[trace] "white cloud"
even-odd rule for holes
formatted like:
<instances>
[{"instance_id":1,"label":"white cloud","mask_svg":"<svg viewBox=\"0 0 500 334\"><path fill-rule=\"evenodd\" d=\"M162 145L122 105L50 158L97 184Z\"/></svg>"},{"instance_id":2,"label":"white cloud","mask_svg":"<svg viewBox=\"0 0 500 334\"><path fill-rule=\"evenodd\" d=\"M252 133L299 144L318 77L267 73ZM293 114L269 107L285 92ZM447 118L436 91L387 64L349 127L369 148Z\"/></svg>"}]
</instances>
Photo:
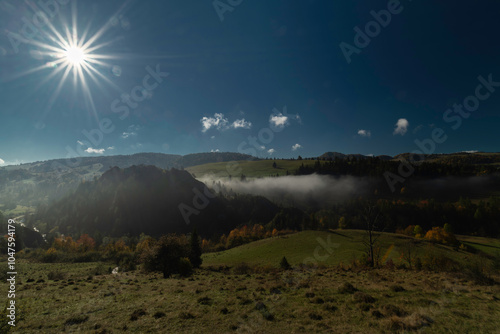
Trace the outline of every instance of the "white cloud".
<instances>
[{"instance_id":1,"label":"white cloud","mask_svg":"<svg viewBox=\"0 0 500 334\"><path fill-rule=\"evenodd\" d=\"M219 152L219 149L213 150L212 148L211 152Z\"/></svg>"},{"instance_id":2,"label":"white cloud","mask_svg":"<svg viewBox=\"0 0 500 334\"><path fill-rule=\"evenodd\" d=\"M292 151L295 151L303 147L299 144L297 142L296 144L292 146Z\"/></svg>"},{"instance_id":3,"label":"white cloud","mask_svg":"<svg viewBox=\"0 0 500 334\"><path fill-rule=\"evenodd\" d=\"M279 114L271 115L269 121L274 127L281 128L288 124L288 117L283 115L282 113L277 113Z\"/></svg>"},{"instance_id":4,"label":"white cloud","mask_svg":"<svg viewBox=\"0 0 500 334\"><path fill-rule=\"evenodd\" d=\"M405 135L408 129L409 123L407 119L401 118L402 119L398 119L397 123L395 124L396 128L394 130L393 135L399 134L403 136L404 135Z\"/></svg>"},{"instance_id":5,"label":"white cloud","mask_svg":"<svg viewBox=\"0 0 500 334\"><path fill-rule=\"evenodd\" d=\"M122 132L124 133L120 136L124 139L128 139L127 138L132 136L136 136L138 134L135 132Z\"/></svg>"},{"instance_id":6,"label":"white cloud","mask_svg":"<svg viewBox=\"0 0 500 334\"><path fill-rule=\"evenodd\" d=\"M0 158L0 165L4 165L5 163L5 161L4 160Z\"/></svg>"},{"instance_id":7,"label":"white cloud","mask_svg":"<svg viewBox=\"0 0 500 334\"><path fill-rule=\"evenodd\" d=\"M79 140L78 140L77 143L82 146L85 144L81 141Z\"/></svg>"},{"instance_id":8,"label":"white cloud","mask_svg":"<svg viewBox=\"0 0 500 334\"><path fill-rule=\"evenodd\" d=\"M121 136L124 139L126 139L132 136L136 136L139 131L143 129L144 128L139 125L135 125L135 124L128 126L128 127L127 131L124 131Z\"/></svg>"},{"instance_id":9,"label":"white cloud","mask_svg":"<svg viewBox=\"0 0 500 334\"><path fill-rule=\"evenodd\" d=\"M86 149L85 152L89 153L102 154L105 152L105 149L95 149L90 147Z\"/></svg>"},{"instance_id":10,"label":"white cloud","mask_svg":"<svg viewBox=\"0 0 500 334\"><path fill-rule=\"evenodd\" d=\"M202 132L205 132L212 128L216 128L218 130L222 130L226 128L228 122L228 118L224 118L224 114L220 113L216 113L215 112L214 117L204 117L199 121L201 122L203 127Z\"/></svg>"},{"instance_id":11,"label":"white cloud","mask_svg":"<svg viewBox=\"0 0 500 334\"><path fill-rule=\"evenodd\" d=\"M215 136L212 136L209 138L214 139L215 139Z\"/></svg>"},{"instance_id":12,"label":"white cloud","mask_svg":"<svg viewBox=\"0 0 500 334\"><path fill-rule=\"evenodd\" d=\"M267 151L271 156L274 152L275 154L275 149L272 148Z\"/></svg>"},{"instance_id":13,"label":"white cloud","mask_svg":"<svg viewBox=\"0 0 500 334\"><path fill-rule=\"evenodd\" d=\"M235 128L235 129L239 128L250 129L253 123L245 121L244 117L243 119L237 120L232 123L231 127Z\"/></svg>"},{"instance_id":14,"label":"white cloud","mask_svg":"<svg viewBox=\"0 0 500 334\"><path fill-rule=\"evenodd\" d=\"M114 150L116 148L113 146L111 146L106 149L110 150Z\"/></svg>"},{"instance_id":15,"label":"white cloud","mask_svg":"<svg viewBox=\"0 0 500 334\"><path fill-rule=\"evenodd\" d=\"M372 131L368 130L361 129L357 131L358 135L365 137L371 137L371 132Z\"/></svg>"},{"instance_id":16,"label":"white cloud","mask_svg":"<svg viewBox=\"0 0 500 334\"><path fill-rule=\"evenodd\" d=\"M476 153L479 151L477 150L468 150L464 151L461 152L465 153L470 153L468 154Z\"/></svg>"}]
</instances>

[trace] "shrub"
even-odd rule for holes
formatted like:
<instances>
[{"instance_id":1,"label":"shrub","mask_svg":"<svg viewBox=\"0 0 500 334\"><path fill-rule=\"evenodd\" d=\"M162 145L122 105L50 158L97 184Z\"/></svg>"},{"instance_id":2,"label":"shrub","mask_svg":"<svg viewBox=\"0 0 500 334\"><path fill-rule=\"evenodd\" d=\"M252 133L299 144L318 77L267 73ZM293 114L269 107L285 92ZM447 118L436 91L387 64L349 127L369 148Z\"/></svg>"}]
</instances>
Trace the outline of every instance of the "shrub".
<instances>
[{"instance_id":1,"label":"shrub","mask_svg":"<svg viewBox=\"0 0 500 334\"><path fill-rule=\"evenodd\" d=\"M280 264L280 268L284 270L288 270L292 267L291 266L287 260L285 256L281 259Z\"/></svg>"},{"instance_id":2,"label":"shrub","mask_svg":"<svg viewBox=\"0 0 500 334\"><path fill-rule=\"evenodd\" d=\"M179 274L184 277L187 277L191 275L193 271L193 267L189 259L190 258L184 257L179 260L177 268L178 274Z\"/></svg>"},{"instance_id":3,"label":"shrub","mask_svg":"<svg viewBox=\"0 0 500 334\"><path fill-rule=\"evenodd\" d=\"M164 278L168 278L173 274L180 274L183 276L189 276L192 272L192 266L188 259L190 251L188 243L185 237L172 234L166 236L162 236L156 244L152 247L144 250L141 255L141 260L144 264L143 269L148 272L157 271L163 273Z\"/></svg>"},{"instance_id":4,"label":"shrub","mask_svg":"<svg viewBox=\"0 0 500 334\"><path fill-rule=\"evenodd\" d=\"M351 284L347 282L346 282L338 288L339 293L345 294L347 293L352 294L359 290L356 288Z\"/></svg>"},{"instance_id":5,"label":"shrub","mask_svg":"<svg viewBox=\"0 0 500 334\"><path fill-rule=\"evenodd\" d=\"M65 273L58 271L52 271L48 273L48 279L51 280L55 281L59 280L63 280L65 277L66 276Z\"/></svg>"},{"instance_id":6,"label":"shrub","mask_svg":"<svg viewBox=\"0 0 500 334\"><path fill-rule=\"evenodd\" d=\"M353 300L354 302L363 303L373 303L375 302L375 298L370 295L363 292L357 291L359 292L355 292L353 296Z\"/></svg>"},{"instance_id":7,"label":"shrub","mask_svg":"<svg viewBox=\"0 0 500 334\"><path fill-rule=\"evenodd\" d=\"M397 316L399 317L408 315L408 313L404 310L394 305L390 304L385 304L387 305L383 305L382 308L383 313L387 316Z\"/></svg>"},{"instance_id":8,"label":"shrub","mask_svg":"<svg viewBox=\"0 0 500 334\"><path fill-rule=\"evenodd\" d=\"M233 269L233 273L237 275L244 275L249 273L251 269L249 265L244 262L242 262L234 267Z\"/></svg>"},{"instance_id":9,"label":"shrub","mask_svg":"<svg viewBox=\"0 0 500 334\"><path fill-rule=\"evenodd\" d=\"M157 312L152 316L156 319L162 318L163 317L167 315L163 312L159 311Z\"/></svg>"},{"instance_id":10,"label":"shrub","mask_svg":"<svg viewBox=\"0 0 500 334\"><path fill-rule=\"evenodd\" d=\"M182 312L179 314L179 318L186 320L190 319L194 319L195 317L194 315L188 312Z\"/></svg>"},{"instance_id":11,"label":"shrub","mask_svg":"<svg viewBox=\"0 0 500 334\"><path fill-rule=\"evenodd\" d=\"M393 285L390 287L391 291L396 292L402 292L406 290L402 287L403 286L398 285Z\"/></svg>"},{"instance_id":12,"label":"shrub","mask_svg":"<svg viewBox=\"0 0 500 334\"><path fill-rule=\"evenodd\" d=\"M81 316L75 316L70 318L66 320L65 325L71 325L80 324L87 321L89 317L87 316L79 315Z\"/></svg>"},{"instance_id":13,"label":"shrub","mask_svg":"<svg viewBox=\"0 0 500 334\"><path fill-rule=\"evenodd\" d=\"M139 310L136 310L131 314L130 319L131 321L135 321L138 320L139 317L142 316L146 315L146 311L142 309L137 309Z\"/></svg>"},{"instance_id":14,"label":"shrub","mask_svg":"<svg viewBox=\"0 0 500 334\"><path fill-rule=\"evenodd\" d=\"M460 268L459 264L455 261L447 257L442 254L436 253L427 253L424 257L422 261L422 268L427 270L439 272L449 272L458 271Z\"/></svg>"},{"instance_id":15,"label":"shrub","mask_svg":"<svg viewBox=\"0 0 500 334\"><path fill-rule=\"evenodd\" d=\"M457 241L455 237L451 232L447 231L443 228L439 227L434 227L426 233L424 238L432 242L434 242L453 245L457 243Z\"/></svg>"},{"instance_id":16,"label":"shrub","mask_svg":"<svg viewBox=\"0 0 500 334\"><path fill-rule=\"evenodd\" d=\"M493 285L495 282L486 271L486 267L484 261L479 260L475 260L467 264L462 272L465 276L467 278L474 281L477 285Z\"/></svg>"}]
</instances>

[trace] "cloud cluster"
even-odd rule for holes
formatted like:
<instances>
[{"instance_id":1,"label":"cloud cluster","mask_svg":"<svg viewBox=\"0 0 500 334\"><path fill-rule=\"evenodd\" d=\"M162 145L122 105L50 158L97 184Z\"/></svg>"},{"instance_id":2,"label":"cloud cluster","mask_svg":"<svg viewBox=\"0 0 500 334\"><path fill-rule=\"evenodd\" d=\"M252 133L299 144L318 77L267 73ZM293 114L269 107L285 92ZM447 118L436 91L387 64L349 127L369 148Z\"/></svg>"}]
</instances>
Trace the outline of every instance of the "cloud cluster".
<instances>
[{"instance_id":1,"label":"cloud cluster","mask_svg":"<svg viewBox=\"0 0 500 334\"><path fill-rule=\"evenodd\" d=\"M271 154L275 153L275 149L271 148L272 149L267 150L267 152L269 155L273 155Z\"/></svg>"},{"instance_id":2,"label":"cloud cluster","mask_svg":"<svg viewBox=\"0 0 500 334\"><path fill-rule=\"evenodd\" d=\"M5 161L4 160L0 158L0 165L4 165L5 163Z\"/></svg>"},{"instance_id":3,"label":"cloud cluster","mask_svg":"<svg viewBox=\"0 0 500 334\"><path fill-rule=\"evenodd\" d=\"M203 117L200 121L202 124L202 131L204 133L213 128L219 130L226 130L231 128L236 129L240 128L247 129L251 129L252 123L244 119L244 118L236 120L230 124L228 119L224 117L224 114L220 113L215 113L213 117Z\"/></svg>"},{"instance_id":4,"label":"cloud cluster","mask_svg":"<svg viewBox=\"0 0 500 334\"><path fill-rule=\"evenodd\" d=\"M280 112L275 111L274 113L270 115L269 122L272 127L279 128L279 129L283 128L288 125L289 125L291 119L292 119L296 120L300 125L301 123L301 119L299 115L299 114L294 115L284 114ZM285 112L286 114L286 109L285 108Z\"/></svg>"},{"instance_id":5,"label":"cloud cluster","mask_svg":"<svg viewBox=\"0 0 500 334\"><path fill-rule=\"evenodd\" d=\"M253 123L245 121L244 117L243 119L238 120L234 121L231 125L231 127L236 129L239 128L250 129Z\"/></svg>"},{"instance_id":6,"label":"cloud cluster","mask_svg":"<svg viewBox=\"0 0 500 334\"><path fill-rule=\"evenodd\" d=\"M303 147L298 143L296 143L296 144L292 146L292 151L295 151Z\"/></svg>"},{"instance_id":7,"label":"cloud cluster","mask_svg":"<svg viewBox=\"0 0 500 334\"><path fill-rule=\"evenodd\" d=\"M126 139L132 136L136 136L138 134L134 132L123 132L121 136L122 139Z\"/></svg>"},{"instance_id":8,"label":"cloud cluster","mask_svg":"<svg viewBox=\"0 0 500 334\"><path fill-rule=\"evenodd\" d=\"M90 147L86 149L85 152L90 153L99 154L103 154L105 151L106 150L102 148L100 149L95 149L91 147Z\"/></svg>"},{"instance_id":9,"label":"cloud cluster","mask_svg":"<svg viewBox=\"0 0 500 334\"><path fill-rule=\"evenodd\" d=\"M371 137L371 132L372 131L368 130L361 129L357 131L358 135L365 137Z\"/></svg>"},{"instance_id":10,"label":"cloud cluster","mask_svg":"<svg viewBox=\"0 0 500 334\"><path fill-rule=\"evenodd\" d=\"M408 130L409 124L408 120L404 118L400 118L395 125L395 129L394 130L393 135L399 134L402 135L402 136L406 134L407 130Z\"/></svg>"},{"instance_id":11,"label":"cloud cluster","mask_svg":"<svg viewBox=\"0 0 500 334\"><path fill-rule=\"evenodd\" d=\"M128 130L123 132L121 136L122 139L126 139L130 137L138 135L137 134L137 132L142 128L138 125L130 125L128 128Z\"/></svg>"}]
</instances>

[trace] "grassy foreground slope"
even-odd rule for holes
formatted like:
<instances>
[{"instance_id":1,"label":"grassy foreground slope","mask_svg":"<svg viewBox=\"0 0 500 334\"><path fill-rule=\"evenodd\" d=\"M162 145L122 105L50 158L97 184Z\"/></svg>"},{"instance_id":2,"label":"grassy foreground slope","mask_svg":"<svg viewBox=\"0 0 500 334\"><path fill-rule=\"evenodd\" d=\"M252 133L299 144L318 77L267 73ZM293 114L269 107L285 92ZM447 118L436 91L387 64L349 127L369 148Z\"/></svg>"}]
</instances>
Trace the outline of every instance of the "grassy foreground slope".
<instances>
[{"instance_id":1,"label":"grassy foreground slope","mask_svg":"<svg viewBox=\"0 0 500 334\"><path fill-rule=\"evenodd\" d=\"M19 261L17 265L16 313L19 317L12 333L59 333L63 332L110 333L345 333L496 333L500 327L500 285L485 286L456 274L386 268L369 270L355 269L347 270L340 267L330 266L307 270L296 268L286 271L268 268L252 269L238 274L233 270L208 266L219 264L237 264L243 260L254 264L275 266L284 254L295 265L313 256L321 238L327 242L340 244L324 262L330 264L352 259L352 253L360 254L362 232L346 230L339 234L315 231L306 231L286 236L259 241L217 254L204 255L204 265L192 277L163 279L160 274L145 274L139 270L115 274L109 274L110 264L89 263L77 264L44 264ZM387 234L379 239L385 253L390 248L389 257L396 257L409 239L402 236ZM464 259L468 254L436 246L433 251ZM0 289L7 291L7 281L1 280ZM482 239L476 238L468 241L483 244ZM425 243L418 252L424 252L429 245ZM320 249L316 255L325 256L326 252Z\"/></svg>"}]
</instances>

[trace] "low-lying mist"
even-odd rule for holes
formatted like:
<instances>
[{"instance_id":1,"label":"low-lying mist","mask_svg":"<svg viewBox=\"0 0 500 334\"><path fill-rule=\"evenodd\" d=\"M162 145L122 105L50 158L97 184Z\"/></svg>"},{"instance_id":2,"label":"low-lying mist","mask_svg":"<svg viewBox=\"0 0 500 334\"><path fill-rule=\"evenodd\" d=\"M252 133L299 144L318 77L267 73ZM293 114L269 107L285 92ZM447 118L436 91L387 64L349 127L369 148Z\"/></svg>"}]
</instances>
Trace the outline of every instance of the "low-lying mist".
<instances>
[{"instance_id":1,"label":"low-lying mist","mask_svg":"<svg viewBox=\"0 0 500 334\"><path fill-rule=\"evenodd\" d=\"M370 181L368 179L349 176L335 177L324 175L312 174L314 175L296 176L270 177L247 180L248 181L221 179L215 179L208 177L200 178L201 181L218 193L229 194L247 194L263 196L277 203L300 206L323 206L336 203L358 196L364 196L369 190Z\"/></svg>"}]
</instances>

